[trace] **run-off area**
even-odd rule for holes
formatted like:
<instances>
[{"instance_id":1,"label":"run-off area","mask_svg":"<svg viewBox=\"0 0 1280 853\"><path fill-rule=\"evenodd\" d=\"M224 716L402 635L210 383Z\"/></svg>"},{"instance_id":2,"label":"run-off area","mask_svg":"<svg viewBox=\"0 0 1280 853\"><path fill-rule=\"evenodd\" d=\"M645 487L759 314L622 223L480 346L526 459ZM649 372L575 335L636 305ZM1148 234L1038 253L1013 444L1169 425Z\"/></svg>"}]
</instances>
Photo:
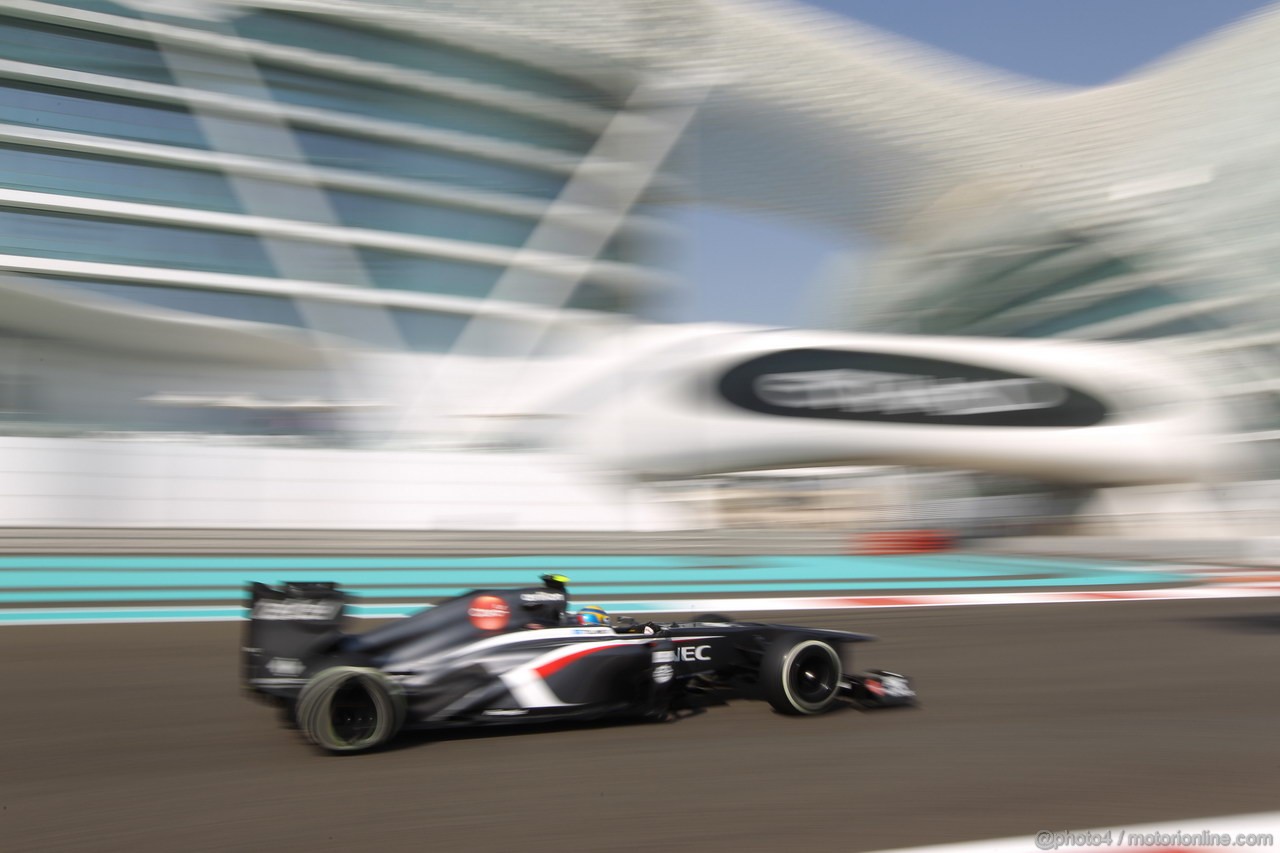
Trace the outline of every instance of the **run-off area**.
<instances>
[{"instance_id":1,"label":"run-off area","mask_svg":"<svg viewBox=\"0 0 1280 853\"><path fill-rule=\"evenodd\" d=\"M237 681L238 623L42 626L4 632L6 759L0 768L5 846L18 850L397 850L560 851L585 843L597 850L876 850L996 838L1033 837L1037 831L1148 824L1274 811L1280 783L1280 738L1274 737L1280 682L1272 676L1280 649L1280 602L1259 598L770 613L768 620L871 632L881 641L862 647L860 666L900 669L914 677L923 697L919 708L873 713L844 710L813 718L783 718L761 703L739 701L669 723L532 729L432 738L407 735L388 751L343 759L319 755L277 722L273 711L242 696Z\"/></svg>"}]
</instances>

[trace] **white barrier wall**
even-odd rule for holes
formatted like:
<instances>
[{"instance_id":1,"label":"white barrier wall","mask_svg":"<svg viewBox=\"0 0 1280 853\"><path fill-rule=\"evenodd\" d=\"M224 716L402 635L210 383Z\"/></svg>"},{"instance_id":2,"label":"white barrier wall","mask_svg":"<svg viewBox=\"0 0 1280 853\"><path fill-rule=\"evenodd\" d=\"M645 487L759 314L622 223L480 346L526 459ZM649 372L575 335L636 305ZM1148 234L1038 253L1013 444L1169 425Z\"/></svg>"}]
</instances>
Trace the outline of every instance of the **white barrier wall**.
<instances>
[{"instance_id":1,"label":"white barrier wall","mask_svg":"<svg viewBox=\"0 0 1280 853\"><path fill-rule=\"evenodd\" d=\"M648 500L644 490L609 481L563 457L544 453L460 453L316 448L182 441L0 437L0 526L107 526L425 529L473 530L659 530L698 526L678 505Z\"/></svg>"}]
</instances>

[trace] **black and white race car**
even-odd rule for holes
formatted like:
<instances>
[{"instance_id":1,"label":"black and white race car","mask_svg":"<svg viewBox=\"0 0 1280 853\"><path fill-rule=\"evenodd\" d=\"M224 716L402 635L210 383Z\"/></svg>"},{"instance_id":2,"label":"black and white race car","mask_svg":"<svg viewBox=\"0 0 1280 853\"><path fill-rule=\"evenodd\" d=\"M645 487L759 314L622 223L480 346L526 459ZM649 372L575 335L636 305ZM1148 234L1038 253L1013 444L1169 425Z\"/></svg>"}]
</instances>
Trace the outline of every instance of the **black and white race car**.
<instances>
[{"instance_id":1,"label":"black and white race car","mask_svg":"<svg viewBox=\"0 0 1280 853\"><path fill-rule=\"evenodd\" d=\"M843 631L733 621L721 616L704 616L688 622L582 626L568 615L567 578L546 574L543 586L509 590L476 590L360 634L345 633L339 628L349 596L330 583L289 583L277 588L251 584L248 622L242 655L244 679L249 690L278 702L311 742L331 752L358 752L381 746L402 730L606 718L664 719L714 693L765 699L781 714L812 715L828 710L843 696L866 708L913 704L916 694L905 675L879 670L854 675L850 670L852 644L875 638Z\"/></svg>"}]
</instances>

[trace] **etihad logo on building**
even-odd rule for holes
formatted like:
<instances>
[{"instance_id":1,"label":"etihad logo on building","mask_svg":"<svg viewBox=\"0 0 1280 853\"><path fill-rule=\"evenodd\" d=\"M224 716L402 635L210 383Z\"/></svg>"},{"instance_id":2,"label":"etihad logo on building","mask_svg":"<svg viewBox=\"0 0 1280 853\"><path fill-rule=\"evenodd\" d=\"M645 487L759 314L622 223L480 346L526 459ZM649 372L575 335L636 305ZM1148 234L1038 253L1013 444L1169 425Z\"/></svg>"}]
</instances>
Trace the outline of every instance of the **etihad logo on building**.
<instances>
[{"instance_id":1,"label":"etihad logo on building","mask_svg":"<svg viewBox=\"0 0 1280 853\"><path fill-rule=\"evenodd\" d=\"M892 415L918 413L936 417L970 415L1052 408L1066 402L1067 392L1061 386L1041 380L1023 378L974 381L847 369L763 374L754 381L754 390L761 400L776 406L811 409L836 409L847 412Z\"/></svg>"},{"instance_id":2,"label":"etihad logo on building","mask_svg":"<svg viewBox=\"0 0 1280 853\"><path fill-rule=\"evenodd\" d=\"M733 405L763 414L913 424L1052 427L1092 426L1107 416L1106 407L1095 398L1061 383L982 366L913 356L859 351L805 349L774 352L748 361L729 370L719 381L719 393Z\"/></svg>"}]
</instances>

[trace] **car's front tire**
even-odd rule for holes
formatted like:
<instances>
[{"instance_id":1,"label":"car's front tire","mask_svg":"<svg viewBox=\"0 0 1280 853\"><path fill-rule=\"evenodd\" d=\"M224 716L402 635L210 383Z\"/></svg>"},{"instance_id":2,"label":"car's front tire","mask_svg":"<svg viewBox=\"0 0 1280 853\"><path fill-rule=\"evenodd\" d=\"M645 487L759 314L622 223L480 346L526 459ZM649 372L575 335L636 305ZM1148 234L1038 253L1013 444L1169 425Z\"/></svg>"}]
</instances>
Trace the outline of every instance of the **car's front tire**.
<instances>
[{"instance_id":1,"label":"car's front tire","mask_svg":"<svg viewBox=\"0 0 1280 853\"><path fill-rule=\"evenodd\" d=\"M296 716L299 727L309 740L321 748L334 753L350 753L370 750L383 745L398 733L404 722L406 710L405 698L399 686L377 670L357 667L335 667L323 671L314 676L301 691L296 708Z\"/></svg>"},{"instance_id":2,"label":"car's front tire","mask_svg":"<svg viewBox=\"0 0 1280 853\"><path fill-rule=\"evenodd\" d=\"M835 702L839 693L843 671L839 653L825 641L789 635L785 635L775 639L767 648L761 664L759 679L765 696L773 708L780 713L791 715L814 715L828 710Z\"/></svg>"}]
</instances>

